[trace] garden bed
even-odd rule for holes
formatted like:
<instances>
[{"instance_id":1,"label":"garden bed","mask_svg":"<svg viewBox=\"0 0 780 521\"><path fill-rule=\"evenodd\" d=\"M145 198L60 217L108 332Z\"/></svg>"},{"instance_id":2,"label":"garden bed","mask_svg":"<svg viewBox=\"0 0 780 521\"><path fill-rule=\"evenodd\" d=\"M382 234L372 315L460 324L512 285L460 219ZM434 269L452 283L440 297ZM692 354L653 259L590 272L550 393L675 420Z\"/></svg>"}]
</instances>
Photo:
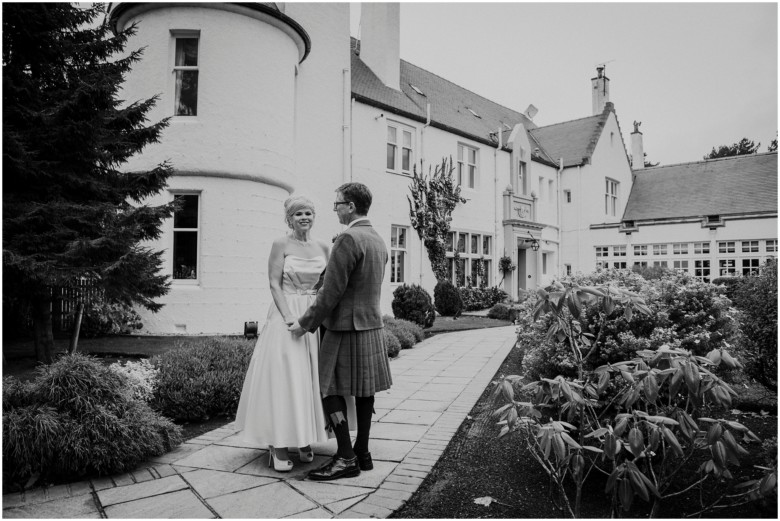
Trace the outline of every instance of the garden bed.
<instances>
[{"instance_id":1,"label":"garden bed","mask_svg":"<svg viewBox=\"0 0 780 521\"><path fill-rule=\"evenodd\" d=\"M407 503L393 514L391 518L549 518L568 517L555 503L556 490L547 475L514 435L497 438L499 428L491 414L498 406L491 397L492 387L488 386L430 473ZM592 481L583 491L582 516L590 518L610 517L609 499L604 493L605 479ZM774 502L755 502L745 506L706 513L703 517L734 518L777 518L776 496ZM665 501L657 517L678 518L698 511L698 488L687 494ZM744 424L763 440L777 435L777 417L758 414L731 414L732 418ZM742 466L732 468L736 483L759 473L752 465L766 463L761 459L762 449L758 443L746 446L751 455L743 459ZM512 349L495 376L520 374L521 349ZM648 504L638 500L626 517L647 517ZM488 497L495 499L487 506L475 503L476 499ZM690 472L695 472L697 463L692 465Z\"/></svg>"}]
</instances>

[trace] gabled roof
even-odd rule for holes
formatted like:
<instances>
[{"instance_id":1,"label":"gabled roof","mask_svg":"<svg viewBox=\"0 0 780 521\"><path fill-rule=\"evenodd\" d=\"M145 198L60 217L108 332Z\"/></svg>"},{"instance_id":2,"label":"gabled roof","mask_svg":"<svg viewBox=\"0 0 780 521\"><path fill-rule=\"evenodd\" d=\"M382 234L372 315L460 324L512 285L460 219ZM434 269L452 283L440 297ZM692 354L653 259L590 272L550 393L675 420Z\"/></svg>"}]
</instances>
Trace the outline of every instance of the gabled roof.
<instances>
[{"instance_id":1,"label":"gabled roof","mask_svg":"<svg viewBox=\"0 0 780 521\"><path fill-rule=\"evenodd\" d=\"M432 126L493 146L498 144L498 131L502 128L502 144L506 147L506 140L515 124L522 123L527 130L536 128L536 124L525 115L489 100L432 73L405 61L400 60L400 92L385 85L358 56L360 42L352 37L351 73L352 77L352 93L356 100L374 106L423 122L427 121L427 103L431 104L430 113ZM552 162L551 157L540 150L541 157L534 157L544 162ZM412 86L424 93L420 95Z\"/></svg>"},{"instance_id":2,"label":"gabled roof","mask_svg":"<svg viewBox=\"0 0 780 521\"><path fill-rule=\"evenodd\" d=\"M640 220L697 217L711 215L725 216L738 214L777 213L778 165L776 152L770 153L746 155L635 170L633 185L622 220Z\"/></svg>"},{"instance_id":3,"label":"gabled roof","mask_svg":"<svg viewBox=\"0 0 780 521\"><path fill-rule=\"evenodd\" d=\"M561 123L540 127L530 130L530 134L539 142L550 156L556 160L563 157L563 166L568 167L585 164L589 161L608 118L609 114L613 109L610 103L601 114Z\"/></svg>"}]
</instances>

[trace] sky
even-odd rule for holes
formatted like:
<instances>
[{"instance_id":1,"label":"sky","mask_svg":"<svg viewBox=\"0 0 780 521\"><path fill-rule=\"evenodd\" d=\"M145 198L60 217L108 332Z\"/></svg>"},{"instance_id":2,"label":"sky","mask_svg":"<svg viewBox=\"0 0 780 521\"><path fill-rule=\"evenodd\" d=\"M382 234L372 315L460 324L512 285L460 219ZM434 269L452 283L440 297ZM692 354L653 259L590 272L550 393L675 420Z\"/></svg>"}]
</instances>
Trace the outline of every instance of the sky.
<instances>
[{"instance_id":1,"label":"sky","mask_svg":"<svg viewBox=\"0 0 780 521\"><path fill-rule=\"evenodd\" d=\"M778 134L778 8L776 3L609 3L437 2L426 3L400 2L400 58L520 113L531 103L540 110L533 121L541 126L592 116L591 79L596 76L596 66L605 62L611 97L629 154L633 120L640 121L647 160L665 165L701 160L713 147L735 143L745 137L761 143L761 153ZM351 35L358 37L360 3L351 3Z\"/></svg>"}]
</instances>

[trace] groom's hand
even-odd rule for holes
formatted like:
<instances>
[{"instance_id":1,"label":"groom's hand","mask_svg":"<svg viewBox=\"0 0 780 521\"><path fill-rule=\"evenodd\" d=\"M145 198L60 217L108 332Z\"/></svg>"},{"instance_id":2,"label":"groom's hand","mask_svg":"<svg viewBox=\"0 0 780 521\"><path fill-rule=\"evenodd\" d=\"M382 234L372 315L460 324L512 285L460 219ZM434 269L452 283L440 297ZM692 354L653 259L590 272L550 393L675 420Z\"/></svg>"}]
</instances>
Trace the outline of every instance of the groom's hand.
<instances>
[{"instance_id":1,"label":"groom's hand","mask_svg":"<svg viewBox=\"0 0 780 521\"><path fill-rule=\"evenodd\" d=\"M299 337L306 333L306 330L301 327L297 320L296 320L288 327L288 331L292 333L294 337Z\"/></svg>"}]
</instances>

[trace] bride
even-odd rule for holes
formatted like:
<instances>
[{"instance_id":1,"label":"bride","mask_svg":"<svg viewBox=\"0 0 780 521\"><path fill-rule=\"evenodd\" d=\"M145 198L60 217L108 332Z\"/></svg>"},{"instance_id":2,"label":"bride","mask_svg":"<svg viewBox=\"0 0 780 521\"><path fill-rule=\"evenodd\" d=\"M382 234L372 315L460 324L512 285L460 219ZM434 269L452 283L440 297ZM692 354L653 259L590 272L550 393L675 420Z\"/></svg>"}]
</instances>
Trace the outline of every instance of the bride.
<instances>
[{"instance_id":1,"label":"bride","mask_svg":"<svg viewBox=\"0 0 780 521\"><path fill-rule=\"evenodd\" d=\"M313 461L314 455L311 444L328 440L319 387L318 366L319 339L317 334L306 334L296 339L287 329L314 301L317 292L314 288L327 263L330 249L325 242L312 240L310 234L315 218L314 203L303 196L294 196L287 199L284 204L287 223L293 233L276 239L273 243L268 263L270 288L274 303L270 306L266 321L259 335L244 383L237 412L235 426L244 442L269 447L269 466L280 472L290 471L293 466L286 447L298 447L299 460L305 463Z\"/></svg>"}]
</instances>

